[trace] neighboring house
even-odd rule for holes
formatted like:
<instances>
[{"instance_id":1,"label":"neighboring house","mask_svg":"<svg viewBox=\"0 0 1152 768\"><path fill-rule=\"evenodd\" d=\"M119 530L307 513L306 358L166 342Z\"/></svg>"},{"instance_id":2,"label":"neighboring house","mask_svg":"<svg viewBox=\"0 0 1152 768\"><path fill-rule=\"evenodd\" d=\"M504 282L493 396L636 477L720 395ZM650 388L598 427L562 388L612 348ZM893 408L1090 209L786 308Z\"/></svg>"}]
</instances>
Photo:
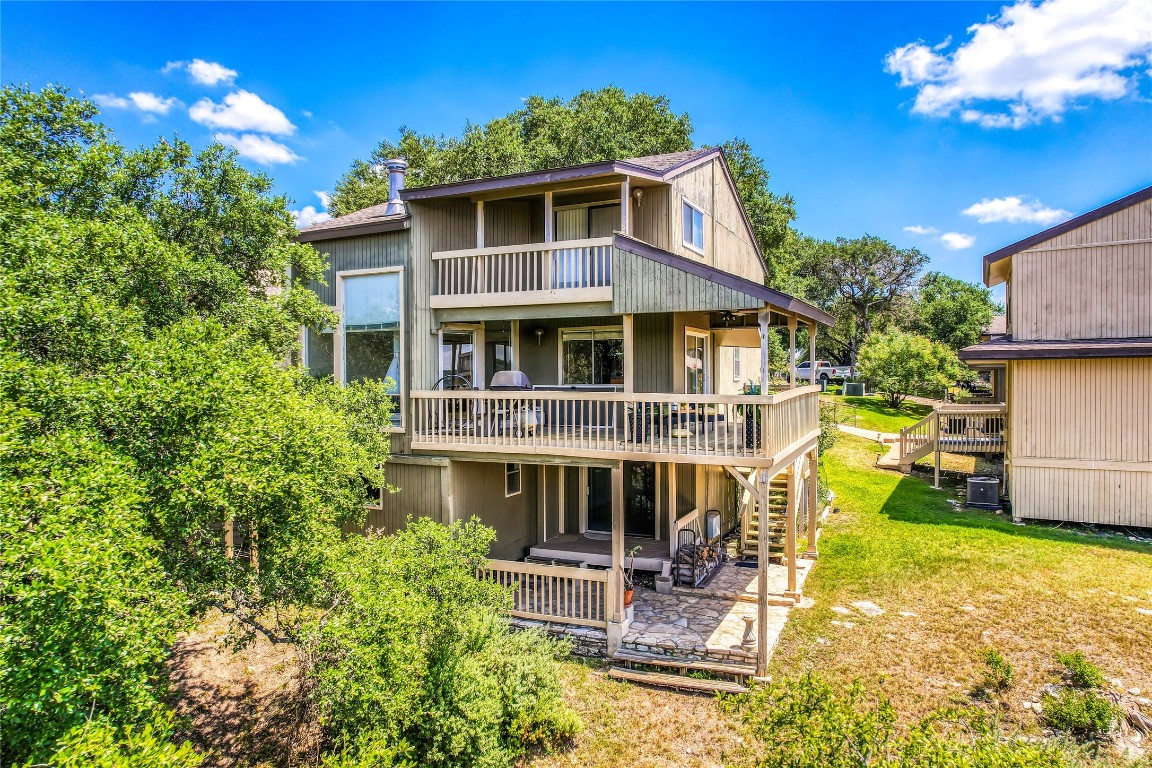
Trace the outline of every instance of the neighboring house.
<instances>
[{"instance_id":1,"label":"neighboring house","mask_svg":"<svg viewBox=\"0 0 1152 768\"><path fill-rule=\"evenodd\" d=\"M833 319L815 307L766 286L763 260L720 149L706 149L402 190L406 164L390 161L392 201L300 230L299 240L315 246L330 263L325 284L312 287L342 317L338 328L305 332L304 363L315 375L333 375L339 383L372 377L394 381L397 406L388 475L398 494L373 492L368 525L393 532L412 514L448 522L476 516L497 531L493 569L558 583L590 578L577 605L518 604L518 615L606 628L611 649L626 628L620 579L625 547L638 547L637 569L657 570L709 536L708 509L725 532L744 524L745 548L764 553L747 524L768 501L770 484L786 488L793 551L796 516L803 502L814 519L818 391L811 386L758 397L740 394L744 383L762 381L766 334L787 327L794 352L796 328L806 326L814 348L817 325Z\"/></svg>"},{"instance_id":2,"label":"neighboring house","mask_svg":"<svg viewBox=\"0 0 1152 768\"><path fill-rule=\"evenodd\" d=\"M1152 213L1152 191L1152 186L983 257L985 285L1006 284L1007 319L1003 333L960 351L960 358L975 368L995 371L1004 381L1006 396L1005 479L1014 517L1129 526L1152 526Z\"/></svg>"}]
</instances>

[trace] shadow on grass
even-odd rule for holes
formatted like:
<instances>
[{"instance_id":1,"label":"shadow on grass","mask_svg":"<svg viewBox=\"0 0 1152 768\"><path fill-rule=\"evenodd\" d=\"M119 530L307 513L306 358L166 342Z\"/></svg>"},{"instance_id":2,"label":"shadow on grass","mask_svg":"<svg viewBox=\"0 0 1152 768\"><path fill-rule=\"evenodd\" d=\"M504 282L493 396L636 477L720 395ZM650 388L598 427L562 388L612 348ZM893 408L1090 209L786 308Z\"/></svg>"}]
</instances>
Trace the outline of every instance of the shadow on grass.
<instances>
[{"instance_id":1,"label":"shadow on grass","mask_svg":"<svg viewBox=\"0 0 1152 768\"><path fill-rule=\"evenodd\" d=\"M960 482L941 479L942 490L936 490L926 481L909 474L900 479L880 508L880 513L894 521L927 525L946 525L1044 541L1080 544L1127 551L1152 554L1152 545L1135 542L1116 536L1104 536L1073 524L1071 528L1061 528L1037 523L1013 524L1009 517L989 511L951 506L946 499L953 498Z\"/></svg>"}]
</instances>

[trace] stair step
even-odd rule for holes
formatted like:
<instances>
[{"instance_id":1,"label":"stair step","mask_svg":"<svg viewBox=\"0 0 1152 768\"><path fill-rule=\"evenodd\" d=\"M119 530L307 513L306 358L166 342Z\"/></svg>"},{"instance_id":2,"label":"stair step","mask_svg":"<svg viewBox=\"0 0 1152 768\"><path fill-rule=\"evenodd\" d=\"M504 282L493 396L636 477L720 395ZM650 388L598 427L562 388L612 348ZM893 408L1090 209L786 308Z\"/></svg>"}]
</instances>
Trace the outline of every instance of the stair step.
<instances>
[{"instance_id":1,"label":"stair step","mask_svg":"<svg viewBox=\"0 0 1152 768\"><path fill-rule=\"evenodd\" d=\"M753 676L755 672L755 667L750 665L712 661L686 660L644 653L626 648L621 648L610 658L614 661L685 670L695 670L738 677Z\"/></svg>"},{"instance_id":2,"label":"stair step","mask_svg":"<svg viewBox=\"0 0 1152 768\"><path fill-rule=\"evenodd\" d=\"M706 680L671 674L649 672L613 666L607 671L610 678L660 687L706 692L745 693L748 689L743 685L730 681Z\"/></svg>"}]
</instances>

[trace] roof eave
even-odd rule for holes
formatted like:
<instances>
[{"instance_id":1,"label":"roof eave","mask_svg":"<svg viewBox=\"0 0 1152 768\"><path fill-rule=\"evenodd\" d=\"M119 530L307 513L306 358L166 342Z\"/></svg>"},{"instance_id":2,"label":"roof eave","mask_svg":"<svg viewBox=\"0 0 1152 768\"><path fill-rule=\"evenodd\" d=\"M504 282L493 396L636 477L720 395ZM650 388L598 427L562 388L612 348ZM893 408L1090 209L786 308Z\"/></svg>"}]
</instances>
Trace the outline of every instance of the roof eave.
<instances>
[{"instance_id":1,"label":"roof eave","mask_svg":"<svg viewBox=\"0 0 1152 768\"><path fill-rule=\"evenodd\" d=\"M342 226L328 227L313 230L309 229L300 230L295 238L296 242L303 243L391 232L411 228L411 215L400 218L395 218L384 221L377 221L361 222Z\"/></svg>"}]
</instances>

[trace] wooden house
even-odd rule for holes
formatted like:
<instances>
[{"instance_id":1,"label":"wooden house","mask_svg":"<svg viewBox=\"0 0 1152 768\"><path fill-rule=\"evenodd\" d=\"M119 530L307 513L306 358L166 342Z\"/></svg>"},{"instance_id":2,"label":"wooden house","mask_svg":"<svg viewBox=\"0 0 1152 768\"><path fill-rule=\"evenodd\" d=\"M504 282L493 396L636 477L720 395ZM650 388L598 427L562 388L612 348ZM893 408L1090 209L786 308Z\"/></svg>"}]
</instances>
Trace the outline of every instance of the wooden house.
<instances>
[{"instance_id":1,"label":"wooden house","mask_svg":"<svg viewBox=\"0 0 1152 768\"><path fill-rule=\"evenodd\" d=\"M1152 526L1152 191L1150 187L984 256L984 284L1006 286L1007 317L1004 332L960 351L960 357L973 367L994 370L1005 379L1005 481L1014 517L1127 526Z\"/></svg>"},{"instance_id":2,"label":"wooden house","mask_svg":"<svg viewBox=\"0 0 1152 768\"><path fill-rule=\"evenodd\" d=\"M770 394L744 395L743 384L766 382L766 334L787 330L794 351L797 327L806 327L814 347L817 324L832 322L821 310L766 286L762 256L720 149L706 149L404 189L404 162L390 162L392 201L303 229L298 238L316 247L329 262L325 283L312 288L342 316L338 328L305 331L303 363L316 375L333 375L339 383L372 377L394 382L396 409L388 476L398 493L373 493L368 525L391 532L413 514L447 522L476 516L497 531L492 569L579 599L553 600L520 594L517 616L606 629L609 649L620 646L627 628L620 575L626 548L637 548L636 568L658 571L677 559L688 543L709 540L718 531L740 530L749 551L766 555L767 539L755 541L757 510L768 509L771 488L783 488L791 594L795 596L797 514L814 516L818 387L797 387L793 360L789 389Z\"/></svg>"}]
</instances>

